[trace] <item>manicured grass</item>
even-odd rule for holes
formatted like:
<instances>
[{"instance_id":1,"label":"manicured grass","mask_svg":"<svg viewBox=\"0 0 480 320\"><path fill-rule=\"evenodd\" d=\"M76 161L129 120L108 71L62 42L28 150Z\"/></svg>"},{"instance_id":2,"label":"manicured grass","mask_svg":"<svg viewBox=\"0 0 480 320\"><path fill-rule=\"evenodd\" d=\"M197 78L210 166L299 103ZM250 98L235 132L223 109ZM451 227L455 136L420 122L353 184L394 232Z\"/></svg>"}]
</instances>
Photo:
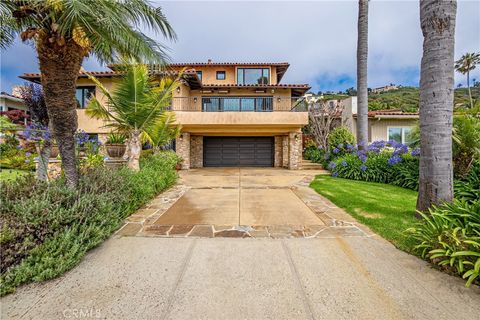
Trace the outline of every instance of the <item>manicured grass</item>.
<instances>
[{"instance_id":1,"label":"manicured grass","mask_svg":"<svg viewBox=\"0 0 480 320\"><path fill-rule=\"evenodd\" d=\"M0 182L3 182L8 180L12 181L17 179L19 177L26 174L31 173L31 171L22 170L10 169L1 169L0 172Z\"/></svg>"},{"instance_id":2,"label":"manicured grass","mask_svg":"<svg viewBox=\"0 0 480 320\"><path fill-rule=\"evenodd\" d=\"M360 222L366 225L399 248L411 253L415 242L403 232L414 225L417 220L414 218L417 192L399 187L385 184L344 179L327 176L317 176L310 186L316 191L330 200L338 206L344 209Z\"/></svg>"}]
</instances>

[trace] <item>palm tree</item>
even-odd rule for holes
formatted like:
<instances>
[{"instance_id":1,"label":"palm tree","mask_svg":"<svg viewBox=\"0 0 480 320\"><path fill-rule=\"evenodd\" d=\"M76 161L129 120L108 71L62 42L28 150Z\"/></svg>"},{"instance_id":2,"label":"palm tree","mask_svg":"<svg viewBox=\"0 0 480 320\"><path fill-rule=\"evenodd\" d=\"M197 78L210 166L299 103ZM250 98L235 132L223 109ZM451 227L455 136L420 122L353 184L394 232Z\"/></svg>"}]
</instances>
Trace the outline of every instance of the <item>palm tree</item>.
<instances>
[{"instance_id":1,"label":"palm tree","mask_svg":"<svg viewBox=\"0 0 480 320\"><path fill-rule=\"evenodd\" d=\"M368 0L359 0L358 31L357 54L357 88L358 100L357 123L357 142L359 147L363 147L368 141L368 97L367 74L368 44Z\"/></svg>"},{"instance_id":2,"label":"palm tree","mask_svg":"<svg viewBox=\"0 0 480 320\"><path fill-rule=\"evenodd\" d=\"M132 169L138 171L141 146L141 142L160 143L170 141L178 135L180 129L170 129L174 126L175 118L173 113L166 110L171 104L173 92L180 85L179 78L175 79L164 77L158 80L150 77L147 66L139 64L133 64L125 67L124 77L117 84L113 92L109 92L96 78L89 76L105 97L106 101L103 105L96 97L92 97L88 103L86 113L91 117L107 121L105 127L109 127L114 131L128 136L128 166Z\"/></svg>"},{"instance_id":3,"label":"palm tree","mask_svg":"<svg viewBox=\"0 0 480 320\"><path fill-rule=\"evenodd\" d=\"M477 64L480 64L480 53L465 53L459 60L455 61L455 69L459 72L467 75L467 84L470 102L470 106L472 109L473 105L473 101L471 93L470 84L470 71L474 70L475 69Z\"/></svg>"},{"instance_id":4,"label":"palm tree","mask_svg":"<svg viewBox=\"0 0 480 320\"><path fill-rule=\"evenodd\" d=\"M138 26L144 26L170 39L174 39L175 35L161 9L151 6L147 0L126 0L122 1L108 0L11 0L0 2L0 48L7 48L18 33L23 41L32 40L35 46L42 75L41 80L54 135L59 146L65 176L68 185L76 187L78 183L78 175L75 155L74 134L77 128L75 92L77 78L84 58L93 54L101 63L115 61L121 56L132 57L152 62L163 63L166 58L165 48L138 30Z\"/></svg>"},{"instance_id":5,"label":"palm tree","mask_svg":"<svg viewBox=\"0 0 480 320\"><path fill-rule=\"evenodd\" d=\"M446 201L451 201L453 197L452 132L452 127L454 80L454 54L456 10L457 6L455 0L421 0L420 5L420 13L421 27L424 39L423 44L423 54L421 64L420 91L420 163L419 192L417 202L417 210L424 211L433 205Z\"/></svg>"}]
</instances>

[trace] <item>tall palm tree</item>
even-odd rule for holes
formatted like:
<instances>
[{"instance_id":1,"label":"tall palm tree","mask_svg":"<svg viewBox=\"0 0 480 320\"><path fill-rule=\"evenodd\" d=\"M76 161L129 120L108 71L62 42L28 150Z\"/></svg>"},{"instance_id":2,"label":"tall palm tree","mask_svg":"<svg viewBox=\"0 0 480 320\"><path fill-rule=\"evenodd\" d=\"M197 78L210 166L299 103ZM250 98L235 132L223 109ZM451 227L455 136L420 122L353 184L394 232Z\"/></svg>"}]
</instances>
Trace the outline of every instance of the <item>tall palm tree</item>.
<instances>
[{"instance_id":1,"label":"tall palm tree","mask_svg":"<svg viewBox=\"0 0 480 320\"><path fill-rule=\"evenodd\" d=\"M452 133L454 78L454 54L456 11L457 6L455 0L421 0L420 5L420 20L424 39L423 44L423 54L421 64L420 91L420 165L419 192L417 202L417 210L424 211L433 205L446 201L451 201L453 197Z\"/></svg>"},{"instance_id":2,"label":"tall palm tree","mask_svg":"<svg viewBox=\"0 0 480 320\"><path fill-rule=\"evenodd\" d=\"M179 132L179 127L173 129L175 118L172 112L166 110L171 104L173 92L180 84L179 78L175 79L164 77L160 79L150 78L147 66L139 64L133 64L125 67L125 73L122 79L116 85L114 90L110 93L96 78L89 76L105 97L106 101L103 105L96 97L92 97L88 103L86 112L89 116L107 121L105 127L128 136L128 166L132 169L138 171L140 154L142 142L150 142L154 144L165 142L176 137Z\"/></svg>"},{"instance_id":3,"label":"tall palm tree","mask_svg":"<svg viewBox=\"0 0 480 320\"><path fill-rule=\"evenodd\" d=\"M368 0L359 0L358 30L357 53L357 91L358 99L357 122L357 142L359 147L363 147L368 141L368 96L367 73L368 47Z\"/></svg>"},{"instance_id":4,"label":"tall palm tree","mask_svg":"<svg viewBox=\"0 0 480 320\"><path fill-rule=\"evenodd\" d=\"M455 69L459 72L467 75L467 84L470 102L470 108L474 107L473 106L473 101L471 93L470 82L470 71L474 70L476 67L476 65L480 64L480 53L465 53L461 58L456 61L455 62Z\"/></svg>"},{"instance_id":5,"label":"tall palm tree","mask_svg":"<svg viewBox=\"0 0 480 320\"><path fill-rule=\"evenodd\" d=\"M139 58L151 62L162 63L166 58L165 48L138 30L139 26L144 26L170 39L174 39L175 35L161 9L151 6L147 0L94 0L9 0L0 2L0 47L5 48L13 42L15 35L20 34L22 41L32 40L36 49L42 76L41 80L54 135L59 146L65 176L68 185L76 187L78 183L78 175L75 155L74 134L77 128L75 92L77 78L84 58L92 54L101 62L109 62L117 60L119 56Z\"/></svg>"}]
</instances>

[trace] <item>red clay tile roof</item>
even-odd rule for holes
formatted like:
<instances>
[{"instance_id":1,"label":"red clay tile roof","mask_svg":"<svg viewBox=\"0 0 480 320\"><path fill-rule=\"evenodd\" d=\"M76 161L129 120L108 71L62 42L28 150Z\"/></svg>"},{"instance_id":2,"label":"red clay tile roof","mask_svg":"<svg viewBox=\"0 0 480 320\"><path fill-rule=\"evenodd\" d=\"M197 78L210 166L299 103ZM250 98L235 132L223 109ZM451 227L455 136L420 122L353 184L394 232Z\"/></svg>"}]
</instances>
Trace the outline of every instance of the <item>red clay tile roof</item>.
<instances>
[{"instance_id":1,"label":"red clay tile roof","mask_svg":"<svg viewBox=\"0 0 480 320\"><path fill-rule=\"evenodd\" d=\"M311 87L307 84L275 84L269 85L271 84L202 84L202 87L207 88L225 87L246 88L291 88L306 89L307 91Z\"/></svg>"},{"instance_id":2,"label":"red clay tile roof","mask_svg":"<svg viewBox=\"0 0 480 320\"><path fill-rule=\"evenodd\" d=\"M171 63L167 65L172 66L225 66L284 66L288 67L290 63L286 62L193 62L187 63L189 62L185 63Z\"/></svg>"},{"instance_id":3,"label":"red clay tile roof","mask_svg":"<svg viewBox=\"0 0 480 320\"><path fill-rule=\"evenodd\" d=\"M369 118L382 117L386 117L390 116L395 117L406 117L415 118L419 116L419 112L405 112L400 109L385 109L383 110L370 111L368 112L368 116ZM356 115L357 114L353 115L356 116Z\"/></svg>"}]
</instances>

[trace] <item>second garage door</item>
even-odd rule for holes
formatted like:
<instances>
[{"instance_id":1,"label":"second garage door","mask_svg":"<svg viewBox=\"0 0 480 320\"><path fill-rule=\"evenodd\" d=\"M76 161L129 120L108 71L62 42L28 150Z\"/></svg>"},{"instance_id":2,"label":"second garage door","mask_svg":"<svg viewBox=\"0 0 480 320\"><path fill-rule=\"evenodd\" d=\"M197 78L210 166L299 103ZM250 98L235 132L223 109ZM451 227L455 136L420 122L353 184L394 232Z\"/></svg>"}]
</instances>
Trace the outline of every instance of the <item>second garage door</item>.
<instances>
[{"instance_id":1,"label":"second garage door","mask_svg":"<svg viewBox=\"0 0 480 320\"><path fill-rule=\"evenodd\" d=\"M270 167L273 166L274 142L273 137L204 137L204 167L217 167L248 166Z\"/></svg>"}]
</instances>

